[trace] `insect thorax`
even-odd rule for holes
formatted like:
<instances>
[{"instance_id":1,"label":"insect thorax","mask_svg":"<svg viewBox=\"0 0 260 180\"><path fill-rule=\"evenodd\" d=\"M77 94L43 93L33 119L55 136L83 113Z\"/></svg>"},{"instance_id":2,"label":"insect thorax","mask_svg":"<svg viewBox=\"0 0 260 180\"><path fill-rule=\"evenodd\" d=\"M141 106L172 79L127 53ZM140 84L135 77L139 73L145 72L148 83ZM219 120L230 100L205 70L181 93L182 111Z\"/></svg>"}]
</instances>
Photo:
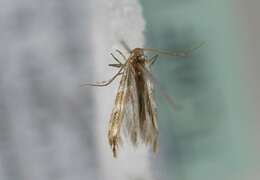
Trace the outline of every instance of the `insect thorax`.
<instances>
[{"instance_id":1,"label":"insect thorax","mask_svg":"<svg viewBox=\"0 0 260 180\"><path fill-rule=\"evenodd\" d=\"M140 48L136 48L132 50L131 53L130 58L129 56L130 63L134 64L132 65L136 64L140 64L144 65L145 63L145 58L143 50Z\"/></svg>"}]
</instances>

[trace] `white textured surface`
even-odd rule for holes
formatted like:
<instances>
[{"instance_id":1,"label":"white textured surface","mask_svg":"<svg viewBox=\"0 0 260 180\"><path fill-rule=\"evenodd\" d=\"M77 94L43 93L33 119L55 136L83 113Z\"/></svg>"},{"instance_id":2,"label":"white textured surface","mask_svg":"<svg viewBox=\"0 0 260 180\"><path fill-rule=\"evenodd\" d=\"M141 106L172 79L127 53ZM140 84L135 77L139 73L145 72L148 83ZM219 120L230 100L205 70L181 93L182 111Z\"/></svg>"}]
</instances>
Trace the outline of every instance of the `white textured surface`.
<instances>
[{"instance_id":1,"label":"white textured surface","mask_svg":"<svg viewBox=\"0 0 260 180\"><path fill-rule=\"evenodd\" d=\"M110 1L102 0L94 0L92 6L92 31L92 42L94 42L94 46L92 46L93 62L96 68L95 77L97 81L110 79L116 71L115 69L107 66L110 63L114 61L110 55L110 53L115 51L115 47L126 53L120 44L120 40L124 40L131 48L138 47L143 47L144 41L144 37L143 33L145 26L145 24L139 3L135 0L114 0ZM118 180L151 179L148 166L148 156L146 148L140 146L136 149L133 149L131 145L126 144L121 148L117 159L112 158L112 152L108 144L107 135L107 128L111 113L115 97L118 84L118 78L113 84L107 87L99 88L95 88L97 103L97 115L96 117L98 121L97 127L97 133L99 141L100 166L102 166L104 179ZM122 58L118 56L122 62Z\"/></svg>"}]
</instances>

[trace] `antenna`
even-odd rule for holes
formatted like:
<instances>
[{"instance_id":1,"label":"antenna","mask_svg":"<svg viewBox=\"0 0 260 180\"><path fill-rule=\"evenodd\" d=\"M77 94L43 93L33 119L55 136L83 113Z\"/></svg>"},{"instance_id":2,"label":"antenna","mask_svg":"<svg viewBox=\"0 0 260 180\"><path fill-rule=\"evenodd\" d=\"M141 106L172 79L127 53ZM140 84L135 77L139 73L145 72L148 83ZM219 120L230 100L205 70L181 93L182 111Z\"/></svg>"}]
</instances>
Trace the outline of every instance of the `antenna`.
<instances>
[{"instance_id":1,"label":"antenna","mask_svg":"<svg viewBox=\"0 0 260 180\"><path fill-rule=\"evenodd\" d=\"M205 42L201 42L199 45L195 46L192 48L182 51L177 52L173 52L162 50L155 49L151 48L141 48L145 51L150 51L165 55L174 56L184 57L189 55L193 52L201 47L205 44Z\"/></svg>"}]
</instances>

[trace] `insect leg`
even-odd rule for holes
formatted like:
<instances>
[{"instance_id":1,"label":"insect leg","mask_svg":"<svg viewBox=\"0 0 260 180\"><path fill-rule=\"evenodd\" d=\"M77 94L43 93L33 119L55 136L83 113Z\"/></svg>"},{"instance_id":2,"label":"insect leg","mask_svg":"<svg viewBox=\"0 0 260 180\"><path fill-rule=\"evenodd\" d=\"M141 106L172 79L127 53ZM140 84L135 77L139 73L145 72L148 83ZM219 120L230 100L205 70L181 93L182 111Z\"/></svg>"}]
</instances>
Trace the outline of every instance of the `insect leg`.
<instances>
[{"instance_id":1,"label":"insect leg","mask_svg":"<svg viewBox=\"0 0 260 180\"><path fill-rule=\"evenodd\" d=\"M120 68L122 65L123 67L123 65L118 58L117 58L111 53L110 53L113 58L119 63L117 64L109 64L109 66L116 67L116 68Z\"/></svg>"},{"instance_id":2,"label":"insect leg","mask_svg":"<svg viewBox=\"0 0 260 180\"><path fill-rule=\"evenodd\" d=\"M115 67L118 68L119 68L123 65L121 64L109 64L109 66Z\"/></svg>"},{"instance_id":3,"label":"insect leg","mask_svg":"<svg viewBox=\"0 0 260 180\"><path fill-rule=\"evenodd\" d=\"M150 60L149 58L148 63L150 67L156 62L159 55L157 55L153 56Z\"/></svg>"},{"instance_id":4,"label":"insect leg","mask_svg":"<svg viewBox=\"0 0 260 180\"><path fill-rule=\"evenodd\" d=\"M80 85L80 87L87 86L97 86L101 87L106 86L113 82L116 77L123 74L124 73L120 71L122 71L124 66L121 67L121 68L110 80L104 81L93 83L88 83Z\"/></svg>"},{"instance_id":5,"label":"insect leg","mask_svg":"<svg viewBox=\"0 0 260 180\"><path fill-rule=\"evenodd\" d=\"M165 91L163 87L157 79L158 78L156 78L145 68L141 66L139 66L143 71L145 74L151 81L152 82L158 87L160 91L159 91L161 94L166 100L169 104L173 110L179 109L183 108L180 105L176 104L173 98Z\"/></svg>"},{"instance_id":6,"label":"insect leg","mask_svg":"<svg viewBox=\"0 0 260 180\"><path fill-rule=\"evenodd\" d=\"M120 59L118 59L111 53L110 53L113 58L120 64L123 64L118 60Z\"/></svg>"},{"instance_id":7,"label":"insect leg","mask_svg":"<svg viewBox=\"0 0 260 180\"><path fill-rule=\"evenodd\" d=\"M126 60L127 60L126 56L119 50L117 48L116 51L117 52Z\"/></svg>"}]
</instances>

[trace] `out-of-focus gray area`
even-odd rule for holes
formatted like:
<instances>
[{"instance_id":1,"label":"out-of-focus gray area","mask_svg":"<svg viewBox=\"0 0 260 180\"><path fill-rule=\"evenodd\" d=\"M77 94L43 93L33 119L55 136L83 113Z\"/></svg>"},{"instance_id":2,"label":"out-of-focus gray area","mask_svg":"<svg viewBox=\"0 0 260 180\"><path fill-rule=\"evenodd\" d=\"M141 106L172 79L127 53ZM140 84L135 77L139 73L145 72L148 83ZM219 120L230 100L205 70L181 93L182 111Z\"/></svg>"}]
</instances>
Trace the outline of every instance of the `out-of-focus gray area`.
<instances>
[{"instance_id":1,"label":"out-of-focus gray area","mask_svg":"<svg viewBox=\"0 0 260 180\"><path fill-rule=\"evenodd\" d=\"M65 180L98 179L97 168L98 167L96 150L95 133L93 122L94 115L93 90L78 88L84 79L90 79L93 67L90 56L88 38L88 7L86 1L81 0L71 1L34 0L14 1L1 1L0 14L0 90L0 180L43 180L60 179Z\"/></svg>"},{"instance_id":2,"label":"out-of-focus gray area","mask_svg":"<svg viewBox=\"0 0 260 180\"><path fill-rule=\"evenodd\" d=\"M249 54L252 45L255 44L254 49L259 49L257 18L259 13L255 10L257 2L249 1L227 1L223 0L215 1L204 0L194 1L190 0L182 1L175 0L171 1L142 0L143 11L146 22L146 46L161 49L167 49L177 51L185 50L195 46L202 42L206 42L203 46L192 53L190 57L178 58L161 56L153 67L154 73L168 92L182 108L172 111L167 102L157 93L159 116L160 142L160 153L152 162L154 176L158 179L174 180L202 180L207 179L214 180L225 179L229 180L238 179L244 180L258 178L259 162L256 139L259 126L255 116L259 108L256 102L259 96L257 92L259 84L257 80L259 65L255 59L259 58L256 52Z\"/></svg>"},{"instance_id":3,"label":"out-of-focus gray area","mask_svg":"<svg viewBox=\"0 0 260 180\"><path fill-rule=\"evenodd\" d=\"M146 148L142 147L136 150L125 144L119 154L119 159L113 159L111 150L107 141L107 127L116 91L117 79L111 86L103 88L85 87L79 87L83 83L110 79L115 71L106 65L114 61L109 54L119 47L125 54L126 50L118 43L122 40L126 41L130 47L142 47L144 43L144 37L143 33L145 25L138 0L114 0L110 1L102 0L66 0L62 1L54 0L27 0L23 1L13 0L0 1L0 150L0 180L7 180L94 180L98 179L119 180L151 179L148 163L148 156Z\"/></svg>"}]
</instances>

